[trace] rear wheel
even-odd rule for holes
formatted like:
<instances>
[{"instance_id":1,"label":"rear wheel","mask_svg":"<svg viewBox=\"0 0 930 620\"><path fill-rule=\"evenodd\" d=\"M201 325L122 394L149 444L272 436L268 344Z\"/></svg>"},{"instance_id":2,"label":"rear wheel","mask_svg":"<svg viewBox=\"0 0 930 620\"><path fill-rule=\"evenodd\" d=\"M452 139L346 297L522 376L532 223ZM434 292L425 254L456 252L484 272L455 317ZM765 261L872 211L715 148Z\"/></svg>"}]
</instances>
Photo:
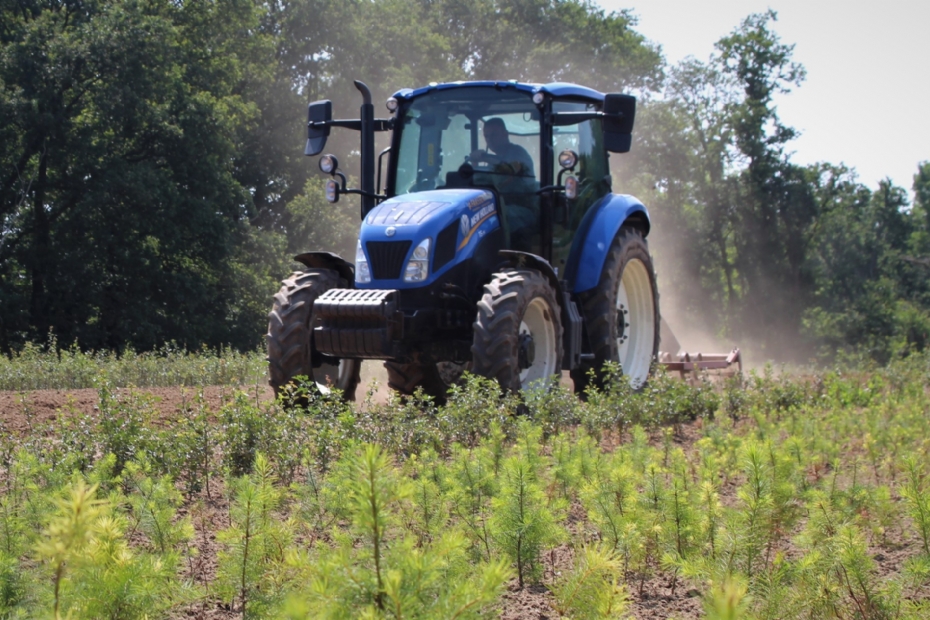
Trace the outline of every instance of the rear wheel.
<instances>
[{"instance_id":1,"label":"rear wheel","mask_svg":"<svg viewBox=\"0 0 930 620\"><path fill-rule=\"evenodd\" d=\"M559 306L554 292L547 279L538 271L509 269L493 275L491 280L484 288L484 294L479 302L472 347L474 373L497 380L505 391L519 391L548 380L560 372L562 356L562 329Z\"/></svg>"},{"instance_id":2,"label":"rear wheel","mask_svg":"<svg viewBox=\"0 0 930 620\"><path fill-rule=\"evenodd\" d=\"M269 326L266 334L270 379L270 383L277 394L297 376L307 376L318 393L328 393L331 388L339 388L346 400L354 400L359 379L360 365L359 360L334 358L315 353L312 340L312 311L316 299L328 289L348 286L335 271L320 269L303 272L295 272L282 282L283 286L274 297L273 308L269 315Z\"/></svg>"},{"instance_id":3,"label":"rear wheel","mask_svg":"<svg viewBox=\"0 0 930 620\"><path fill-rule=\"evenodd\" d=\"M654 269L646 241L638 230L626 227L619 231L608 252L597 289L581 303L589 345L594 357L594 363L584 365L570 372L577 392L583 391L590 381L588 371L593 367L597 385L602 385L603 377L602 366L607 361L620 363L624 374L635 388L642 387L647 380L651 364L658 350L659 340L659 321L658 298Z\"/></svg>"}]
</instances>

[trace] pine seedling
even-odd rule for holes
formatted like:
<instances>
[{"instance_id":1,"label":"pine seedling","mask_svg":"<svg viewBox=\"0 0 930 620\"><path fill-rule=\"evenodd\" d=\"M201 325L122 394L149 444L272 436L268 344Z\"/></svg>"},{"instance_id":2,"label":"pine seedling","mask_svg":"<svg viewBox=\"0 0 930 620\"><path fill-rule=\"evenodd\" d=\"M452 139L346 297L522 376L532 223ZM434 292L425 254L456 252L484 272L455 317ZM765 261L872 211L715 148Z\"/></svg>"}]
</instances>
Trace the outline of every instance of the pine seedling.
<instances>
[{"instance_id":1,"label":"pine seedling","mask_svg":"<svg viewBox=\"0 0 930 620\"><path fill-rule=\"evenodd\" d=\"M622 544L629 531L626 525L637 522L639 498L636 486L637 478L628 464L615 462L611 468L582 486L581 499L589 519L596 525L602 541L613 550L628 549L628 545ZM629 561L628 553L624 553L624 560Z\"/></svg>"},{"instance_id":2,"label":"pine seedling","mask_svg":"<svg viewBox=\"0 0 930 620\"><path fill-rule=\"evenodd\" d=\"M73 602L71 610L78 617L106 620L143 619L160 615L177 603L188 599L193 592L177 583L178 554L174 552L160 555L138 554L130 548L125 536L125 519L119 514L104 514L98 518L93 527L93 538L85 552L75 563L71 591Z\"/></svg>"},{"instance_id":3,"label":"pine seedling","mask_svg":"<svg viewBox=\"0 0 930 620\"><path fill-rule=\"evenodd\" d=\"M512 451L513 456L521 459L527 466L526 471L531 473L539 482L540 475L546 470L546 460L542 454L542 429L523 417L518 421L516 431L516 443Z\"/></svg>"},{"instance_id":4,"label":"pine seedling","mask_svg":"<svg viewBox=\"0 0 930 620\"><path fill-rule=\"evenodd\" d=\"M690 495L681 477L674 476L670 487L667 492L665 521L669 524L669 528L674 537L674 556L679 559L686 559L691 553L694 541L695 531L697 527L698 517L693 508Z\"/></svg>"},{"instance_id":5,"label":"pine seedling","mask_svg":"<svg viewBox=\"0 0 930 620\"><path fill-rule=\"evenodd\" d=\"M711 559L716 559L718 548L718 534L721 523L722 507L717 490L713 482L708 480L702 483L699 491L700 501L700 523L699 527L705 550Z\"/></svg>"},{"instance_id":6,"label":"pine seedling","mask_svg":"<svg viewBox=\"0 0 930 620\"><path fill-rule=\"evenodd\" d=\"M575 442L573 437L566 433L562 433L553 438L551 452L553 463L553 477L560 496L570 501L578 482L576 474L575 459Z\"/></svg>"},{"instance_id":7,"label":"pine seedling","mask_svg":"<svg viewBox=\"0 0 930 620\"><path fill-rule=\"evenodd\" d=\"M731 578L712 589L704 599L704 608L707 620L750 620L752 616L749 612L749 599L746 585L741 581Z\"/></svg>"},{"instance_id":8,"label":"pine seedling","mask_svg":"<svg viewBox=\"0 0 930 620\"><path fill-rule=\"evenodd\" d=\"M9 618L14 617L14 611L26 597L27 591L27 584L25 572L21 566L18 557L8 555L5 551L0 550L0 618Z\"/></svg>"},{"instance_id":9,"label":"pine seedling","mask_svg":"<svg viewBox=\"0 0 930 620\"><path fill-rule=\"evenodd\" d=\"M436 618L475 618L483 616L490 604L496 601L506 581L512 574L502 561L472 567L467 558L467 543L460 534L450 531L425 548L415 548L409 538L390 550L388 557L391 568L385 577L385 616L395 618L425 619Z\"/></svg>"},{"instance_id":10,"label":"pine seedling","mask_svg":"<svg viewBox=\"0 0 930 620\"><path fill-rule=\"evenodd\" d=\"M488 527L488 515L491 499L496 490L496 479L493 473L493 457L487 448L467 449L455 444L452 451L451 463L447 473L448 479L446 484L449 488L449 505L451 513L464 527L472 541L472 547L484 561L491 562L491 539Z\"/></svg>"},{"instance_id":11,"label":"pine seedling","mask_svg":"<svg viewBox=\"0 0 930 620\"><path fill-rule=\"evenodd\" d=\"M621 572L620 561L614 552L604 548L592 546L583 548L576 555L574 568L555 582L550 588L555 600L552 606L560 616L574 620L594 620L623 617L629 604L627 594L621 583Z\"/></svg>"},{"instance_id":12,"label":"pine seedling","mask_svg":"<svg viewBox=\"0 0 930 620\"><path fill-rule=\"evenodd\" d=\"M24 450L19 450L13 458L7 470L5 478L5 492L0 497L0 551L10 558L17 558L24 553L32 535L27 511L29 499L41 495L39 487L35 480L38 463L34 455Z\"/></svg>"},{"instance_id":13,"label":"pine seedling","mask_svg":"<svg viewBox=\"0 0 930 620\"><path fill-rule=\"evenodd\" d=\"M82 555L93 539L93 528L99 518L107 514L109 507L105 500L96 499L96 486L87 487L82 479L75 486L70 489L68 498L58 502L59 511L46 528L43 537L36 548L38 557L51 568L52 576L52 587L54 596L53 613L55 620L60 620L62 586L66 578L69 565Z\"/></svg>"},{"instance_id":14,"label":"pine seedling","mask_svg":"<svg viewBox=\"0 0 930 620\"><path fill-rule=\"evenodd\" d=\"M634 425L631 430L631 439L628 450L635 470L644 474L651 460L652 449L649 445L647 432L639 425Z\"/></svg>"},{"instance_id":15,"label":"pine seedling","mask_svg":"<svg viewBox=\"0 0 930 620\"><path fill-rule=\"evenodd\" d=\"M546 497L537 480L536 473L518 457L510 457L503 463L502 482L499 496L493 499L490 526L492 536L497 545L516 567L520 589L527 579L537 579L541 571L537 559L544 547L554 544L564 536L552 510L547 506Z\"/></svg>"},{"instance_id":16,"label":"pine seedling","mask_svg":"<svg viewBox=\"0 0 930 620\"><path fill-rule=\"evenodd\" d=\"M260 448L265 422L264 416L251 402L247 395L241 392L236 394L233 401L223 406L218 414L222 431L222 452L224 465L230 476L235 477L246 476L252 469L256 453Z\"/></svg>"},{"instance_id":17,"label":"pine seedling","mask_svg":"<svg viewBox=\"0 0 930 620\"><path fill-rule=\"evenodd\" d=\"M914 457L905 460L906 479L900 490L901 495L905 502L906 509L913 522L921 541L924 554L930 557L930 485L925 484L925 479L921 463Z\"/></svg>"},{"instance_id":18,"label":"pine seedling","mask_svg":"<svg viewBox=\"0 0 930 620\"><path fill-rule=\"evenodd\" d=\"M744 562L743 569L748 576L752 577L763 548L770 544L769 536L772 505L771 486L771 476L760 445L755 442L748 442L745 448L743 457L746 482L736 491L742 507L741 520L741 543Z\"/></svg>"},{"instance_id":19,"label":"pine seedling","mask_svg":"<svg viewBox=\"0 0 930 620\"><path fill-rule=\"evenodd\" d=\"M305 450L302 462L305 473L302 481L292 483L290 489L298 504L298 511L301 521L308 525L313 537L317 537L334 524L339 514L347 514L346 510L342 510L338 507L345 504L344 495L332 487L334 476L325 474L317 470L312 460L309 450Z\"/></svg>"},{"instance_id":20,"label":"pine seedling","mask_svg":"<svg viewBox=\"0 0 930 620\"><path fill-rule=\"evenodd\" d=\"M404 618L411 620L429 620L433 618L455 618L466 620L488 617L489 606L497 600L506 581L512 577L508 568L501 562L472 564L467 553L468 542L457 532L451 529L424 547L418 547L412 537L392 540L383 557L385 564L382 604L379 608L370 588L367 551L358 547L352 537L338 536L336 550L321 546L316 557L303 557L298 553L289 554L288 563L296 581L305 585L288 600L283 609L284 617L296 620L326 619L337 620Z\"/></svg>"},{"instance_id":21,"label":"pine seedling","mask_svg":"<svg viewBox=\"0 0 930 620\"><path fill-rule=\"evenodd\" d=\"M884 619L896 616L892 611L893 606L888 599L887 594L878 587L872 575L872 561L862 535L855 526L845 525L838 531L835 542L836 558L834 569L838 580L849 597L848 606L854 617Z\"/></svg>"},{"instance_id":22,"label":"pine seedling","mask_svg":"<svg viewBox=\"0 0 930 620\"><path fill-rule=\"evenodd\" d=\"M188 411L171 430L174 434L173 446L178 463L176 468L179 481L183 483L186 495L191 497L203 489L209 499L212 499L210 482L213 472L213 464L216 442L214 426L210 419L202 388L194 399L195 406Z\"/></svg>"},{"instance_id":23,"label":"pine seedling","mask_svg":"<svg viewBox=\"0 0 930 620\"><path fill-rule=\"evenodd\" d=\"M494 419L490 425L488 434L479 445L488 452L491 458L494 474L498 475L507 450L507 436L501 423Z\"/></svg>"},{"instance_id":24,"label":"pine seedling","mask_svg":"<svg viewBox=\"0 0 930 620\"><path fill-rule=\"evenodd\" d=\"M287 524L282 524L273 518L273 512L281 503L282 493L274 486L275 478L271 466L261 453L256 453L255 470L251 475L231 480L229 486L233 496L230 508L231 527L218 533L216 539L226 546L219 554L216 584L217 591L223 599L233 604L238 599L241 616L260 616L277 593L262 587L263 582L275 565L283 560L283 551L289 544L290 536Z\"/></svg>"},{"instance_id":25,"label":"pine seedling","mask_svg":"<svg viewBox=\"0 0 930 620\"><path fill-rule=\"evenodd\" d=\"M403 504L404 520L408 525L407 529L414 531L419 545L424 545L439 533L448 520L449 511L446 503L447 499L439 484L444 476L436 471L440 466L437 455L428 449L419 458L415 455L411 456L408 462L413 479L410 485L410 502Z\"/></svg>"},{"instance_id":26,"label":"pine seedling","mask_svg":"<svg viewBox=\"0 0 930 620\"><path fill-rule=\"evenodd\" d=\"M374 580L373 603L379 611L385 610L385 580L387 576L385 558L387 532L392 516L392 506L408 494L408 488L399 481L394 474L389 457L377 445L367 444L360 449L353 460L354 477L348 490L350 500L353 524L357 532L363 536L368 546Z\"/></svg>"},{"instance_id":27,"label":"pine seedling","mask_svg":"<svg viewBox=\"0 0 930 620\"><path fill-rule=\"evenodd\" d=\"M176 522L177 509L181 506L182 497L169 476L161 476L156 480L148 476L144 466L131 461L126 467L125 475L132 490L129 499L134 519L133 529L138 528L151 542L158 553L167 554L194 537L193 525L188 517Z\"/></svg>"}]
</instances>

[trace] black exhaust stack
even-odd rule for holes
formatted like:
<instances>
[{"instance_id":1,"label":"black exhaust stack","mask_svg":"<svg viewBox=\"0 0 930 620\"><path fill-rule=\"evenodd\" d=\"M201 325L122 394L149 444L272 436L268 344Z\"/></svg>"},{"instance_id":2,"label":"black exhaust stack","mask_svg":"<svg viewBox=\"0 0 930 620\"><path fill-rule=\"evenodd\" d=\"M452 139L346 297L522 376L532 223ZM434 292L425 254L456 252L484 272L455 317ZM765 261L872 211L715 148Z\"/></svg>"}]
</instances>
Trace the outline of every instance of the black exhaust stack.
<instances>
[{"instance_id":1,"label":"black exhaust stack","mask_svg":"<svg viewBox=\"0 0 930 620\"><path fill-rule=\"evenodd\" d=\"M354 84L363 96L363 103L360 108L360 141L361 163L360 175L361 179L361 202L362 208L361 215L363 219L375 206L375 136L374 109L369 88L361 81L355 79Z\"/></svg>"}]
</instances>

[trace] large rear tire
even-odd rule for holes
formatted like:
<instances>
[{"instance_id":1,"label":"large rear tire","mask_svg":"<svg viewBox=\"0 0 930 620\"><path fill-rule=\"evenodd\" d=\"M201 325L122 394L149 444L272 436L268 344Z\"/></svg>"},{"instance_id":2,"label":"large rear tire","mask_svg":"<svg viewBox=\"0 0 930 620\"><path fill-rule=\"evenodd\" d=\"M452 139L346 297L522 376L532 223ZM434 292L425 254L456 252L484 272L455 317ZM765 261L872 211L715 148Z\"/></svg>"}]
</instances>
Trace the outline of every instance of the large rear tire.
<instances>
[{"instance_id":1,"label":"large rear tire","mask_svg":"<svg viewBox=\"0 0 930 620\"><path fill-rule=\"evenodd\" d=\"M498 381L505 391L519 391L548 381L560 373L563 352L560 308L554 291L546 278L539 271L508 269L493 275L491 281L485 285L483 297L479 302L472 347L473 366L472 372Z\"/></svg>"},{"instance_id":2,"label":"large rear tire","mask_svg":"<svg viewBox=\"0 0 930 620\"><path fill-rule=\"evenodd\" d=\"M313 368L312 313L315 300L328 289L347 287L347 282L334 271L325 269L315 269L304 272L295 272L282 282L283 286L274 297L273 308L269 315L269 328L266 336L270 378L270 384L277 394L297 376L307 376L318 393L328 393L331 388L339 388L345 400L354 400L360 372L360 360L322 357L323 363Z\"/></svg>"},{"instance_id":3,"label":"large rear tire","mask_svg":"<svg viewBox=\"0 0 930 620\"><path fill-rule=\"evenodd\" d=\"M603 364L608 361L620 363L633 388L640 388L645 385L651 365L658 351L660 330L659 308L655 274L648 246L640 231L624 226L616 236L607 255L598 285L591 295L582 299L582 309L590 352L594 354L594 361L571 371L576 392L582 392L590 382L589 370L594 369L596 385L603 386Z\"/></svg>"}]
</instances>

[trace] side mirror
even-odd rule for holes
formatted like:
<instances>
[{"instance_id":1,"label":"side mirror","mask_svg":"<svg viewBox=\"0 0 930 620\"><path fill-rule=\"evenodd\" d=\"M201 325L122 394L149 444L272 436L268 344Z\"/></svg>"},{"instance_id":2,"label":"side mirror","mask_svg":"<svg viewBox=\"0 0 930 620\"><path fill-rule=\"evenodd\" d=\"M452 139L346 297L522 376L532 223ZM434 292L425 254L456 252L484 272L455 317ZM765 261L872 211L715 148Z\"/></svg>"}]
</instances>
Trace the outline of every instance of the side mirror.
<instances>
[{"instance_id":1,"label":"side mirror","mask_svg":"<svg viewBox=\"0 0 930 620\"><path fill-rule=\"evenodd\" d=\"M307 140L305 151L305 155L312 156L318 155L325 147L326 142L330 132L330 127L327 123L332 120L332 104L330 100L323 100L311 103L308 107Z\"/></svg>"},{"instance_id":2,"label":"side mirror","mask_svg":"<svg viewBox=\"0 0 930 620\"><path fill-rule=\"evenodd\" d=\"M630 95L615 93L605 94L604 107L604 129L606 148L609 152L623 153L631 150L632 134L636 110L636 98Z\"/></svg>"}]
</instances>

